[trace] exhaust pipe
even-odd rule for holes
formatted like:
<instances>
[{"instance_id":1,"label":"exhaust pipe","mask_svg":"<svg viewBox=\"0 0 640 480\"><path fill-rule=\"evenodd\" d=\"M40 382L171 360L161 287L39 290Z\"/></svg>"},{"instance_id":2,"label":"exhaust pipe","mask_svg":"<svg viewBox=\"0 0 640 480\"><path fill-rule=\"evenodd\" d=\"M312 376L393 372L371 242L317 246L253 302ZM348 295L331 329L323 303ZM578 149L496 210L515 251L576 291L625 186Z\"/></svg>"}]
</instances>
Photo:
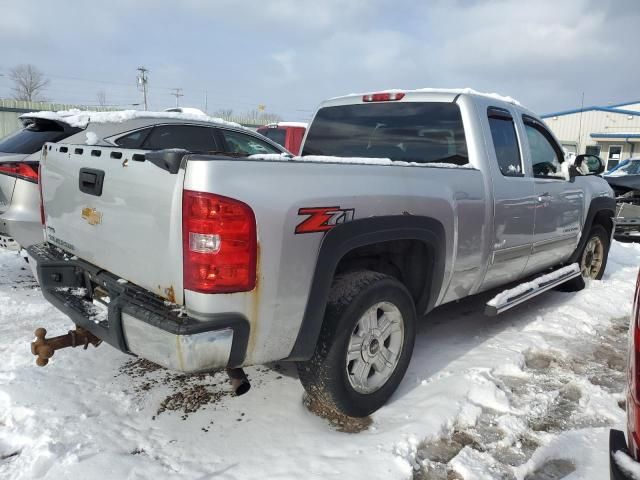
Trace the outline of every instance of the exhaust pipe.
<instances>
[{"instance_id":1,"label":"exhaust pipe","mask_svg":"<svg viewBox=\"0 0 640 480\"><path fill-rule=\"evenodd\" d=\"M249 381L245 373L242 368L227 368L226 372L228 376L234 392L237 397L246 393L250 390L251 386Z\"/></svg>"}]
</instances>

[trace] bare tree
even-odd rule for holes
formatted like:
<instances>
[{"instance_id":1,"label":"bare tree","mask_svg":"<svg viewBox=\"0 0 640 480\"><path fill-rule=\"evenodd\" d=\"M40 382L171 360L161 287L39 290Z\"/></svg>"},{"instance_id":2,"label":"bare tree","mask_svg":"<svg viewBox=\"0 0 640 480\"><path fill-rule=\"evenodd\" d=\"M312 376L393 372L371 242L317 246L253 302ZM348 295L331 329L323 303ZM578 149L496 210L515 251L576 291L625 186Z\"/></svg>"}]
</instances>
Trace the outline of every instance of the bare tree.
<instances>
[{"instance_id":1,"label":"bare tree","mask_svg":"<svg viewBox=\"0 0 640 480\"><path fill-rule=\"evenodd\" d=\"M272 123L276 123L282 121L283 119L279 114L273 113L264 113L259 117L260 122L259 123L267 124Z\"/></svg>"},{"instance_id":2,"label":"bare tree","mask_svg":"<svg viewBox=\"0 0 640 480\"><path fill-rule=\"evenodd\" d=\"M98 103L101 107L105 107L107 103L107 99L106 92L103 90L99 90L96 94L97 99Z\"/></svg>"},{"instance_id":3,"label":"bare tree","mask_svg":"<svg viewBox=\"0 0 640 480\"><path fill-rule=\"evenodd\" d=\"M49 81L40 70L30 64L21 64L10 70L8 75L14 84L12 88L14 99L24 101L34 101L42 99L40 95L42 91L49 83Z\"/></svg>"},{"instance_id":4,"label":"bare tree","mask_svg":"<svg viewBox=\"0 0 640 480\"><path fill-rule=\"evenodd\" d=\"M228 121L232 119L233 115L233 110L231 109L220 109L213 114L214 117L218 117Z\"/></svg>"}]
</instances>

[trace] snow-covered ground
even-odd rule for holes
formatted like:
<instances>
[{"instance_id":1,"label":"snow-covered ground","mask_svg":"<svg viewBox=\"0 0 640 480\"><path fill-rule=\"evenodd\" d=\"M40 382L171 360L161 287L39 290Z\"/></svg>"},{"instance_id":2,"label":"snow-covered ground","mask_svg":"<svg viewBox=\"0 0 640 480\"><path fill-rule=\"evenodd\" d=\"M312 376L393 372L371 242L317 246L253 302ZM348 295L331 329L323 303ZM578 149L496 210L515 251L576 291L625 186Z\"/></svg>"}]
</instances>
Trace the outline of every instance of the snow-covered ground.
<instances>
[{"instance_id":1,"label":"snow-covered ground","mask_svg":"<svg viewBox=\"0 0 640 480\"><path fill-rule=\"evenodd\" d=\"M132 359L105 345L87 351L66 349L57 353L46 368L37 367L28 347L35 328L44 325L52 336L70 329L70 320L46 303L22 259L12 253L0 253L0 477L8 479L52 478L131 479L161 478L280 479L511 479L608 479L608 429L624 425L623 399L626 334L637 267L640 263L640 245L614 243L605 278L574 294L551 291L494 319L482 316L482 306L495 292L439 309L423 321L408 374L390 403L372 416L370 427L359 433L345 433L307 411L303 404L303 391L291 367L276 365L245 369L253 384L249 394L233 398L223 374L183 377Z\"/></svg>"}]
</instances>

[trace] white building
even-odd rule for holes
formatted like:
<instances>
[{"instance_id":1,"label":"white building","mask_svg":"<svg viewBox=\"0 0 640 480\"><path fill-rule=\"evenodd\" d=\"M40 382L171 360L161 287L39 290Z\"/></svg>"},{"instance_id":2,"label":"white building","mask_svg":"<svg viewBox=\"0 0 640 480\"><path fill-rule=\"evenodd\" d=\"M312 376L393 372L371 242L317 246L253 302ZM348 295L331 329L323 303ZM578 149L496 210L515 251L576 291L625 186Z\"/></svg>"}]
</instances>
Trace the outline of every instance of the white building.
<instances>
[{"instance_id":1,"label":"white building","mask_svg":"<svg viewBox=\"0 0 640 480\"><path fill-rule=\"evenodd\" d=\"M571 152L595 154L607 161L607 169L612 168L620 161L633 156L640 156L640 100L632 102L628 102L606 106L593 106L547 114L542 116L546 123L560 141L565 149Z\"/></svg>"}]
</instances>

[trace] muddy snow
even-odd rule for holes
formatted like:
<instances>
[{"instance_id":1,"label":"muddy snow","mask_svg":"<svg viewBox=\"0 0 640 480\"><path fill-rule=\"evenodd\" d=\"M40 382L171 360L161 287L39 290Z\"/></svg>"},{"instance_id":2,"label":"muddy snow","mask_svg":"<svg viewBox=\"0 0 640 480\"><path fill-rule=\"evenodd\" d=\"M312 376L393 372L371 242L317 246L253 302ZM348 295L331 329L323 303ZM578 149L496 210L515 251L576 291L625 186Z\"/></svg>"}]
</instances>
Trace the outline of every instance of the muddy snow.
<instances>
[{"instance_id":1,"label":"muddy snow","mask_svg":"<svg viewBox=\"0 0 640 480\"><path fill-rule=\"evenodd\" d=\"M0 254L0 479L53 478L131 479L162 478L278 479L506 479L535 480L608 478L608 430L624 427L624 374L628 321L640 252L640 244L613 244L606 276L578 293L549 292L496 318L483 317L483 305L496 291L438 309L422 322L409 372L389 404L362 423L359 433L345 433L344 423L319 418L308 411L294 369L284 364L246 368L253 388L243 397L234 397L223 373L185 376L124 355L105 345L57 352L45 368L37 367L28 347L36 327L44 326L52 336L67 332L72 323L44 300L24 261L12 252Z\"/></svg>"}]
</instances>

